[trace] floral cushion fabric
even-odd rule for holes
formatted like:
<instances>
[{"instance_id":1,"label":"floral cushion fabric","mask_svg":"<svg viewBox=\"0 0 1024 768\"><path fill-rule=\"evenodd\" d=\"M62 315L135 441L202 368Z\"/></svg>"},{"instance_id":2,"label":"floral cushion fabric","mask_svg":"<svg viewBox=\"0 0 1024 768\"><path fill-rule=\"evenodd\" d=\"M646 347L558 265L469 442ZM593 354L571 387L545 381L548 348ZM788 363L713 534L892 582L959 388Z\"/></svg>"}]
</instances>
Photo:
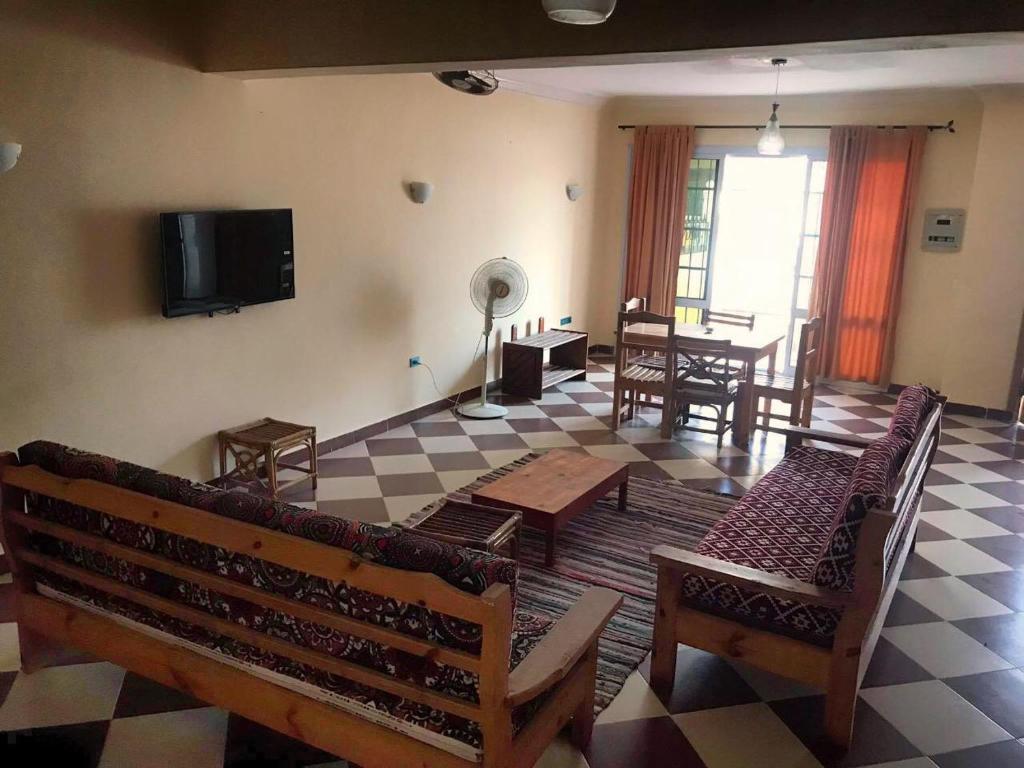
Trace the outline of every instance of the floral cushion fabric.
<instances>
[{"instance_id":1,"label":"floral cushion fabric","mask_svg":"<svg viewBox=\"0 0 1024 768\"><path fill-rule=\"evenodd\" d=\"M849 590L853 589L855 552L858 533L869 509L883 507L894 486L896 477L911 447L911 442L895 434L890 434L869 445L858 460L842 503L836 509L830 530L814 569L812 580L814 584L835 589Z\"/></svg>"},{"instance_id":2,"label":"floral cushion fabric","mask_svg":"<svg viewBox=\"0 0 1024 768\"><path fill-rule=\"evenodd\" d=\"M857 461L853 455L809 447L798 447L756 484L708 533L697 547L696 553L804 581L809 581L823 544L830 531L835 509L842 500ZM830 643L841 615L835 610L781 599L700 576L688 575L683 582L684 599L691 605L749 624L824 644Z\"/></svg>"},{"instance_id":3,"label":"floral cushion fabric","mask_svg":"<svg viewBox=\"0 0 1024 768\"><path fill-rule=\"evenodd\" d=\"M517 569L515 561L478 551L438 542L395 528L386 528L325 515L249 493L223 490L101 455L81 451L51 442L35 441L19 448L19 458L22 464L35 464L50 472L74 479L92 479L207 511L237 520L348 550L367 560L405 570L435 573L449 583L473 594L481 594L494 583L506 583L515 590Z\"/></svg>"},{"instance_id":4,"label":"floral cushion fabric","mask_svg":"<svg viewBox=\"0 0 1024 768\"><path fill-rule=\"evenodd\" d=\"M934 404L937 396L934 391L923 385L915 385L904 388L899 395L888 429L888 434L893 435L912 442L916 439L926 415Z\"/></svg>"},{"instance_id":5,"label":"floral cushion fabric","mask_svg":"<svg viewBox=\"0 0 1024 768\"><path fill-rule=\"evenodd\" d=\"M242 492L229 492L163 474L136 465L78 451L52 443L35 442L20 449L20 461L69 478L89 478L203 510L343 548L375 562L397 568L433 573L467 592L480 593L493 583L516 584L516 562L488 554L434 541L408 532L342 520ZM477 624L301 572L48 497L30 494L27 509L31 514L242 583L318 607L472 653L480 652L481 628ZM239 624L472 702L478 699L476 674L412 655L259 605L214 592L199 585L45 536L33 536L33 546L67 562Z\"/></svg>"},{"instance_id":6,"label":"floral cushion fabric","mask_svg":"<svg viewBox=\"0 0 1024 768\"><path fill-rule=\"evenodd\" d=\"M173 636L186 643L242 663L247 666L255 666L312 686L347 701L381 714L400 724L406 724L449 738L478 749L482 746L482 735L478 723L463 718L350 680L210 631L52 574L40 573L40 583L58 593L61 598L72 600ZM512 667L516 666L543 637L553 625L553 621L518 611L514 617L512 641ZM525 725L546 699L542 696L513 710L513 728L516 733ZM413 729L408 735L420 737Z\"/></svg>"}]
</instances>

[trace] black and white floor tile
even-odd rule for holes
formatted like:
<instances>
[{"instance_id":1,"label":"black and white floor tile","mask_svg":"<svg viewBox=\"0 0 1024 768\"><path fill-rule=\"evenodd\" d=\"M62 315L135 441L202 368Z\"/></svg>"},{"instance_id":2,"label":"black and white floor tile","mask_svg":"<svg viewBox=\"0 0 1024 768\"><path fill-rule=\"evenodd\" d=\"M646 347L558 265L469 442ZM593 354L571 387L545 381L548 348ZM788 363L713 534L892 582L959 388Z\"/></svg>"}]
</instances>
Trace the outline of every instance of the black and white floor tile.
<instances>
[{"instance_id":1,"label":"black and white floor tile","mask_svg":"<svg viewBox=\"0 0 1024 768\"><path fill-rule=\"evenodd\" d=\"M818 692L690 648L680 647L676 686L671 698L663 702L648 688L646 661L598 720L592 745L583 756L561 741L554 743L539 765L572 768L692 768L875 766L882 768L999 768L1024 765L1024 429L966 416L946 416L942 443L927 481L918 546L905 571L861 692L853 749L842 755L827 747L820 728L822 698ZM758 431L748 452L728 445L718 453L712 438L682 431L670 442L659 439L657 411L647 411L615 433L610 428L612 374L606 361L593 361L586 382L568 382L548 391L540 402L505 397L511 413L506 421L462 421L446 411L321 458L319 490L297 485L288 500L335 515L385 524L398 522L436 498L532 450L564 447L630 463L633 475L675 479L695 487L741 494L782 457L782 441ZM335 758L102 662L71 657L68 664L21 675L9 575L0 580L0 765L21 766L52 756L65 766L343 766ZM820 388L814 406L815 427L872 436L884 433L895 398L858 387Z\"/></svg>"}]
</instances>

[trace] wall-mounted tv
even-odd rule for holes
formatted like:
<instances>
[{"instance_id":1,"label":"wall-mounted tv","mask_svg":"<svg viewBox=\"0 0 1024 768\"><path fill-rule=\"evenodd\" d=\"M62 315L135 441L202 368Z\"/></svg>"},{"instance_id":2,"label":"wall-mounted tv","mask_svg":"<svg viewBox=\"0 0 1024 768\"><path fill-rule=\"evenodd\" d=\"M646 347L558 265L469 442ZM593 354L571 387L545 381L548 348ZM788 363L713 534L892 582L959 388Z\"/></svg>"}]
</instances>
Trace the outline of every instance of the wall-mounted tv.
<instances>
[{"instance_id":1,"label":"wall-mounted tv","mask_svg":"<svg viewBox=\"0 0 1024 768\"><path fill-rule=\"evenodd\" d=\"M164 289L163 313L166 318L193 314L237 311L242 306L294 298L295 294L292 213L291 209L271 209L164 213L160 214Z\"/></svg>"}]
</instances>

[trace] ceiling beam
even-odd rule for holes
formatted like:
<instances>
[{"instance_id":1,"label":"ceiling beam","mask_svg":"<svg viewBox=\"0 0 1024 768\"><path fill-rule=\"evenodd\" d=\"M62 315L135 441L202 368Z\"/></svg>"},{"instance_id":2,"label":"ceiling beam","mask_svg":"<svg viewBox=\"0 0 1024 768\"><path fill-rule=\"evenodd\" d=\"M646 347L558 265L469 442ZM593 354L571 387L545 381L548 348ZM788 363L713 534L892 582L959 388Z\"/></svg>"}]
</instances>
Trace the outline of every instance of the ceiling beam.
<instances>
[{"instance_id":1,"label":"ceiling beam","mask_svg":"<svg viewBox=\"0 0 1024 768\"><path fill-rule=\"evenodd\" d=\"M838 3L833 0L701 0L620 0L610 21L593 27L573 27L548 20L537 0L192 0L190 34L196 38L197 66L204 71L251 74L305 70L349 72L395 72L470 67L506 68L693 59L700 51L795 46L832 50L831 43L869 40L859 50L877 49L884 39L1024 31L1024 3L1017 0L932 0L924 6L919 0L859 0L855 3ZM889 48L915 45L892 40Z\"/></svg>"}]
</instances>

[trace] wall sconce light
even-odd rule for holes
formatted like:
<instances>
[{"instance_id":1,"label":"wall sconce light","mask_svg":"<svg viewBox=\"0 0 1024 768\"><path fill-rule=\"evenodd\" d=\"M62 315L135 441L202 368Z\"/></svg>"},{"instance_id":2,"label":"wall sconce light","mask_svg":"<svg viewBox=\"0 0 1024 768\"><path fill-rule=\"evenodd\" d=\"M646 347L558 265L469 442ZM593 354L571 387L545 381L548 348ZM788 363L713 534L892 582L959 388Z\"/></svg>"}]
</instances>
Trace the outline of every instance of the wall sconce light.
<instances>
[{"instance_id":1,"label":"wall sconce light","mask_svg":"<svg viewBox=\"0 0 1024 768\"><path fill-rule=\"evenodd\" d=\"M568 199L574 202L581 198L584 190L582 186L578 184L567 184L565 189Z\"/></svg>"},{"instance_id":2,"label":"wall sconce light","mask_svg":"<svg viewBox=\"0 0 1024 768\"><path fill-rule=\"evenodd\" d=\"M418 204L425 204L430 198L433 191L433 184L428 182L416 181L408 182L408 189L409 195L412 201Z\"/></svg>"},{"instance_id":3,"label":"wall sconce light","mask_svg":"<svg viewBox=\"0 0 1024 768\"><path fill-rule=\"evenodd\" d=\"M17 163L22 150L22 145L17 143L0 143L0 174L5 173L13 168Z\"/></svg>"}]
</instances>

